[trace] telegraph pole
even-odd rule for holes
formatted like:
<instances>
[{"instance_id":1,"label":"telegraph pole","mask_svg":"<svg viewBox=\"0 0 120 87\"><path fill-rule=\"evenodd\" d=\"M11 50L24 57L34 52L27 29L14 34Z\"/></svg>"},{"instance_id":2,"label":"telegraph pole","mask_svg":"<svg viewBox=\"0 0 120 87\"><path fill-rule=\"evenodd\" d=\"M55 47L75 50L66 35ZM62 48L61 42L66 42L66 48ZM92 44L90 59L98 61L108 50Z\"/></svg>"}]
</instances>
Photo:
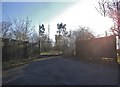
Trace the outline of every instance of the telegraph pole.
<instances>
[{"instance_id":1,"label":"telegraph pole","mask_svg":"<svg viewBox=\"0 0 120 87\"><path fill-rule=\"evenodd\" d=\"M40 35L41 37L40 30L40 24L39 27L39 55L41 51L40 50Z\"/></svg>"},{"instance_id":2,"label":"telegraph pole","mask_svg":"<svg viewBox=\"0 0 120 87\"><path fill-rule=\"evenodd\" d=\"M48 41L49 41L50 29L50 25L48 23Z\"/></svg>"}]
</instances>

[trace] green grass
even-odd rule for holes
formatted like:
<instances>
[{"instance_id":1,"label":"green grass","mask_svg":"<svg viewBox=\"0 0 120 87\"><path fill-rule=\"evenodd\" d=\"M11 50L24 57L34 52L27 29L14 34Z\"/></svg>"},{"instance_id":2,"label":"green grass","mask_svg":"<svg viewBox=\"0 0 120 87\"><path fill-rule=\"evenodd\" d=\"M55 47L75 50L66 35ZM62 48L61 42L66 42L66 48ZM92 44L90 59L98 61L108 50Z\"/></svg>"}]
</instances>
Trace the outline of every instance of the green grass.
<instances>
[{"instance_id":1,"label":"green grass","mask_svg":"<svg viewBox=\"0 0 120 87\"><path fill-rule=\"evenodd\" d=\"M13 60L5 61L2 62L2 66L3 70L5 69L9 69L9 68L22 65L27 63L28 61L28 59L17 59L15 60L14 58Z\"/></svg>"},{"instance_id":2,"label":"green grass","mask_svg":"<svg viewBox=\"0 0 120 87\"><path fill-rule=\"evenodd\" d=\"M4 61L2 62L2 66L3 70L5 70L9 69L13 67L19 66L25 64L32 62L39 59L38 58L38 57L33 56L29 59L30 58L22 59L24 58L18 59L13 59L8 61ZM43 55L55 55L56 54L57 55L62 53L60 52L56 52L58 51L54 52L56 51L52 52L44 52L40 54ZM41 59L41 58L40 57L40 59Z\"/></svg>"},{"instance_id":3,"label":"green grass","mask_svg":"<svg viewBox=\"0 0 120 87\"><path fill-rule=\"evenodd\" d=\"M117 61L120 65L120 57L119 58L118 56Z\"/></svg>"},{"instance_id":4,"label":"green grass","mask_svg":"<svg viewBox=\"0 0 120 87\"><path fill-rule=\"evenodd\" d=\"M41 52L41 55L57 55L62 54L62 52L56 51L51 51L49 52Z\"/></svg>"}]
</instances>

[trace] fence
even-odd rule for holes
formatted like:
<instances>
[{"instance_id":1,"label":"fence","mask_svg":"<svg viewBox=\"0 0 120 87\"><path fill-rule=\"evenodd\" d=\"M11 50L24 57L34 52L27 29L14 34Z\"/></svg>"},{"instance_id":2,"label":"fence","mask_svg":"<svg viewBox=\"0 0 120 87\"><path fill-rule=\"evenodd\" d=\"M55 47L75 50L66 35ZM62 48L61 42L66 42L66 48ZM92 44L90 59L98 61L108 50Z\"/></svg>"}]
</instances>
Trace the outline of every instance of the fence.
<instances>
[{"instance_id":1,"label":"fence","mask_svg":"<svg viewBox=\"0 0 120 87\"><path fill-rule=\"evenodd\" d=\"M5 44L2 46L2 60L5 61L6 61L19 58L28 58L33 55L38 55L39 53L38 44L36 43L30 43L27 41L21 41L10 39L12 40L4 38L3 40L2 38L2 42Z\"/></svg>"},{"instance_id":2,"label":"fence","mask_svg":"<svg viewBox=\"0 0 120 87\"><path fill-rule=\"evenodd\" d=\"M104 37L91 39L87 40L82 40L76 41L76 49L75 47L76 51L76 55L81 57L82 58L104 58L102 57L111 58L117 58L116 43L116 36L115 35L111 35L111 36Z\"/></svg>"}]
</instances>

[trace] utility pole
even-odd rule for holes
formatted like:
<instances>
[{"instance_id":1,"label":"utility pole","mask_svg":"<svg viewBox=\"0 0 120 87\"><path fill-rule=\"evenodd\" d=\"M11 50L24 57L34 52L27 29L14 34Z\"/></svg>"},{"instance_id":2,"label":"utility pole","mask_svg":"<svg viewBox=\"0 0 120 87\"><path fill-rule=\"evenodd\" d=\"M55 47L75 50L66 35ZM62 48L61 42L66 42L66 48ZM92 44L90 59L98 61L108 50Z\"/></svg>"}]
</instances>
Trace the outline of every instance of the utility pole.
<instances>
[{"instance_id":1,"label":"utility pole","mask_svg":"<svg viewBox=\"0 0 120 87\"><path fill-rule=\"evenodd\" d=\"M48 23L48 41L49 41L50 29L50 25Z\"/></svg>"},{"instance_id":2,"label":"utility pole","mask_svg":"<svg viewBox=\"0 0 120 87\"><path fill-rule=\"evenodd\" d=\"M40 50L40 35L41 37L40 30L40 24L39 27L39 55L41 51Z\"/></svg>"},{"instance_id":3,"label":"utility pole","mask_svg":"<svg viewBox=\"0 0 120 87\"><path fill-rule=\"evenodd\" d=\"M107 37L108 36L107 31L106 29L105 33L105 37Z\"/></svg>"}]
</instances>

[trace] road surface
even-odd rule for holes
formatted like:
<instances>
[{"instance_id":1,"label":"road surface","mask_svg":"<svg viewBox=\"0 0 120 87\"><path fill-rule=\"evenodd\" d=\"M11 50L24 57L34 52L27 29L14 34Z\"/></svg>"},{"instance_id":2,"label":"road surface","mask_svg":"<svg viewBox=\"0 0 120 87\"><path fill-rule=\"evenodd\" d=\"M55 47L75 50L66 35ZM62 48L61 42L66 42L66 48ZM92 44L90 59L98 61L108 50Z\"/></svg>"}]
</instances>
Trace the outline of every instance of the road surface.
<instances>
[{"instance_id":1,"label":"road surface","mask_svg":"<svg viewBox=\"0 0 120 87\"><path fill-rule=\"evenodd\" d=\"M24 65L7 71L5 72L3 72L3 83L6 85L117 85L118 83L118 67L114 68L99 64L84 62L86 61L75 60L67 58L59 57L55 57L53 58L52 58L41 60L36 61L29 64Z\"/></svg>"}]
</instances>

